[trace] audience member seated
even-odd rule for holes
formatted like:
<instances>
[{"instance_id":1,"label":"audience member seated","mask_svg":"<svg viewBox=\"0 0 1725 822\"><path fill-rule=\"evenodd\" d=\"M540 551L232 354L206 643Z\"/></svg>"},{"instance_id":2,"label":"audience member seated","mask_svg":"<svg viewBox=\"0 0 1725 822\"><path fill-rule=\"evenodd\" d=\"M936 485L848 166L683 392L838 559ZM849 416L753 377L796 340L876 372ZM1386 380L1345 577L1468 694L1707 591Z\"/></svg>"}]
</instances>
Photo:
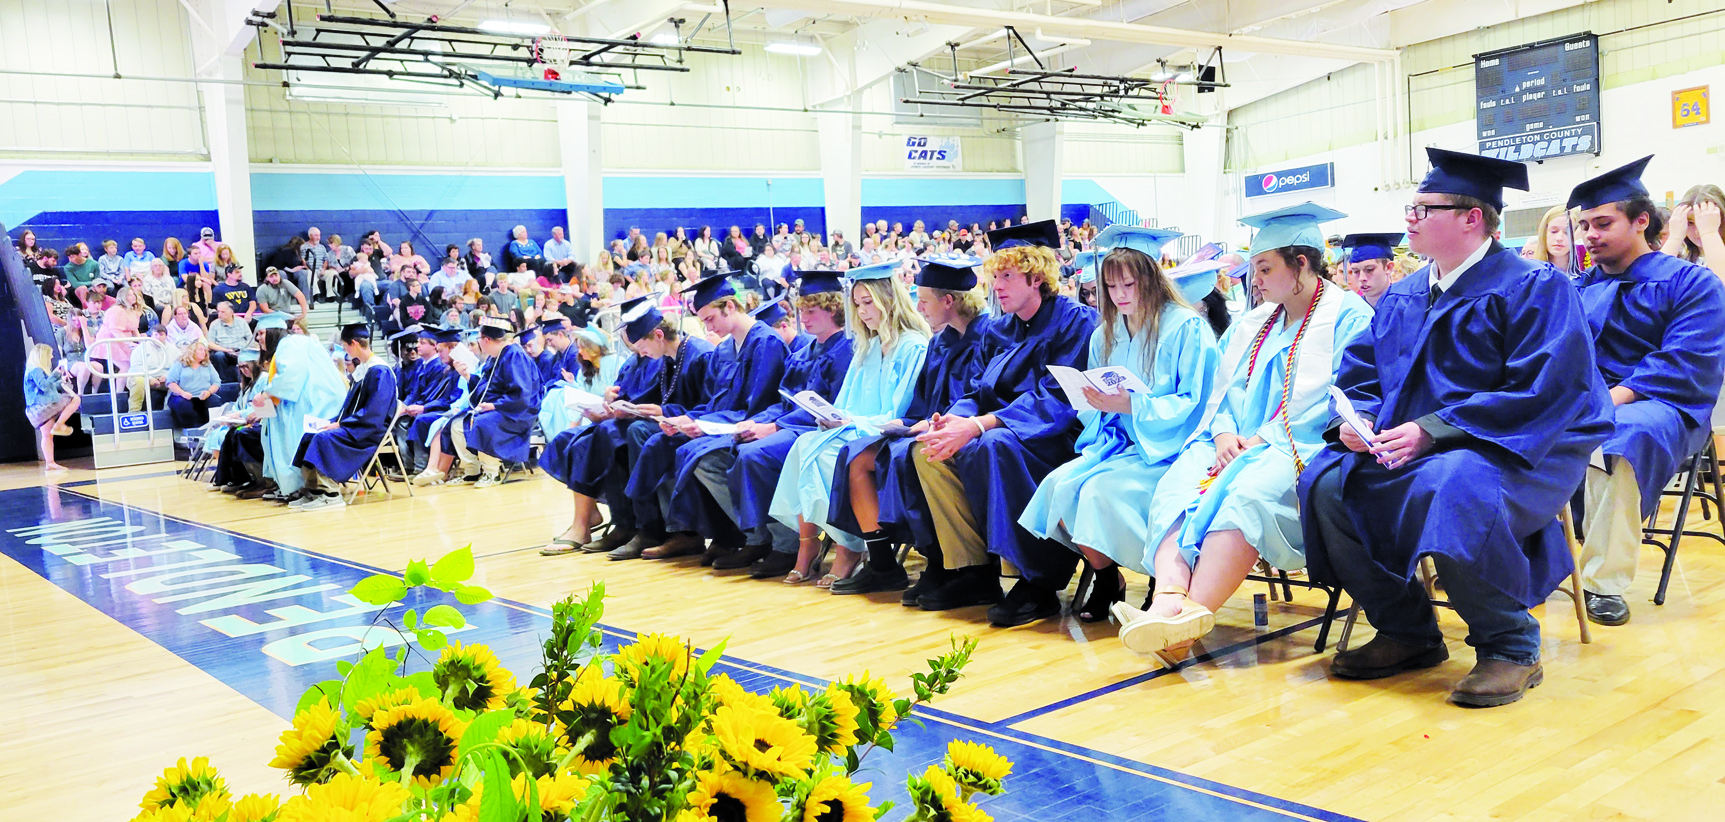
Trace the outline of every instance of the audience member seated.
<instances>
[{"instance_id":1,"label":"audience member seated","mask_svg":"<svg viewBox=\"0 0 1725 822\"><path fill-rule=\"evenodd\" d=\"M302 435L294 463L301 471L306 494L288 506L300 511L340 508L346 505L339 486L359 476L388 431L398 404L395 371L372 354L368 325L360 323L344 326L339 333L343 350L353 363L349 387L338 414L315 431L308 431Z\"/></svg>"},{"instance_id":2,"label":"audience member seated","mask_svg":"<svg viewBox=\"0 0 1725 822\"><path fill-rule=\"evenodd\" d=\"M545 262L544 253L538 243L529 238L525 225L517 225L511 230L511 240L506 247L504 257L505 268L509 271L515 271L519 262L526 261L536 274Z\"/></svg>"},{"instance_id":3,"label":"audience member seated","mask_svg":"<svg viewBox=\"0 0 1725 822\"><path fill-rule=\"evenodd\" d=\"M1670 227L1663 251L1668 254L1709 267L1718 277L1725 278L1725 191L1714 185L1702 184L1691 187L1671 212Z\"/></svg>"},{"instance_id":4,"label":"audience member seated","mask_svg":"<svg viewBox=\"0 0 1725 822\"><path fill-rule=\"evenodd\" d=\"M296 320L303 318L309 309L304 292L297 285L284 279L282 270L273 266L265 269L263 282L258 285L254 297L258 311L283 313Z\"/></svg>"},{"instance_id":5,"label":"audience member seated","mask_svg":"<svg viewBox=\"0 0 1725 822\"><path fill-rule=\"evenodd\" d=\"M215 368L210 364L208 348L202 341L195 341L184 349L177 362L169 368L166 379L168 394L167 405L176 429L201 428L209 422L209 399L220 390L221 381Z\"/></svg>"},{"instance_id":6,"label":"audience member seated","mask_svg":"<svg viewBox=\"0 0 1725 822\"><path fill-rule=\"evenodd\" d=\"M68 470L55 461L53 437L68 436L74 433L68 422L78 410L81 400L74 391L67 372L53 363L53 347L40 343L33 346L24 378L24 413L36 431L44 471L61 472Z\"/></svg>"},{"instance_id":7,"label":"audience member seated","mask_svg":"<svg viewBox=\"0 0 1725 822\"><path fill-rule=\"evenodd\" d=\"M206 336L211 360L223 383L238 382L237 366L241 353L248 351L256 352L256 344L252 330L247 322L236 315L233 303L224 300L216 304L216 319L210 323Z\"/></svg>"},{"instance_id":8,"label":"audience member seated","mask_svg":"<svg viewBox=\"0 0 1725 822\"><path fill-rule=\"evenodd\" d=\"M552 228L552 237L544 243L542 251L545 264L544 269L546 275L559 284L569 282L574 273L576 265L574 246L564 238L564 229L560 226Z\"/></svg>"}]
</instances>

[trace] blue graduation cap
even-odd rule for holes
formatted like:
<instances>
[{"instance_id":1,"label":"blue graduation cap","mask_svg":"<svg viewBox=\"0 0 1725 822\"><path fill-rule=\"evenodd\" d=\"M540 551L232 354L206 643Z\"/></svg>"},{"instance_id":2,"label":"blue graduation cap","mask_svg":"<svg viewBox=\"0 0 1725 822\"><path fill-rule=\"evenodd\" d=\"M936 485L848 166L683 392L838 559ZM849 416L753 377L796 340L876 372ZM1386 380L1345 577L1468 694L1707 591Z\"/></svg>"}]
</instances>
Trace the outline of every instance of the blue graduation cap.
<instances>
[{"instance_id":1,"label":"blue graduation cap","mask_svg":"<svg viewBox=\"0 0 1725 822\"><path fill-rule=\"evenodd\" d=\"M462 336L462 329L453 327L435 327L427 331L436 343L443 344L452 344L461 342Z\"/></svg>"},{"instance_id":2,"label":"blue graduation cap","mask_svg":"<svg viewBox=\"0 0 1725 822\"><path fill-rule=\"evenodd\" d=\"M1346 217L1344 213L1310 202L1240 218L1239 223L1258 229L1248 251L1248 257L1271 250L1293 246L1305 246L1320 249L1325 247L1325 237L1318 227L1322 223Z\"/></svg>"},{"instance_id":3,"label":"blue graduation cap","mask_svg":"<svg viewBox=\"0 0 1725 822\"><path fill-rule=\"evenodd\" d=\"M683 290L683 294L693 294L691 301L691 309L697 311L717 300L729 296L734 296L738 293L732 282L733 271L703 278L694 285Z\"/></svg>"},{"instance_id":4,"label":"blue graduation cap","mask_svg":"<svg viewBox=\"0 0 1725 822\"><path fill-rule=\"evenodd\" d=\"M571 329L571 322L567 317L560 314L557 314L537 325L539 332L545 335L568 333Z\"/></svg>"},{"instance_id":5,"label":"blue graduation cap","mask_svg":"<svg viewBox=\"0 0 1725 822\"><path fill-rule=\"evenodd\" d=\"M844 275L839 272L815 270L799 272L797 290L798 296L806 296L822 293L842 293L843 289L841 279ZM851 274L863 269L852 269Z\"/></svg>"},{"instance_id":6,"label":"blue graduation cap","mask_svg":"<svg viewBox=\"0 0 1725 822\"><path fill-rule=\"evenodd\" d=\"M523 345L527 344L538 337L545 328L544 326L535 324L524 329L517 335L517 341Z\"/></svg>"},{"instance_id":7,"label":"blue graduation cap","mask_svg":"<svg viewBox=\"0 0 1725 822\"><path fill-rule=\"evenodd\" d=\"M1137 227L1120 224L1113 224L1104 229L1095 239L1094 243L1097 247L1108 250L1124 247L1140 251L1154 260L1160 260L1163 246L1180 236L1181 232L1152 228Z\"/></svg>"},{"instance_id":8,"label":"blue graduation cap","mask_svg":"<svg viewBox=\"0 0 1725 822\"><path fill-rule=\"evenodd\" d=\"M259 317L254 321L254 328L258 330L279 329L286 329L294 317L284 312L273 312Z\"/></svg>"},{"instance_id":9,"label":"blue graduation cap","mask_svg":"<svg viewBox=\"0 0 1725 822\"><path fill-rule=\"evenodd\" d=\"M1351 249L1347 262L1356 263L1377 259L1394 260L1394 247L1400 244L1405 235L1402 231L1391 233L1358 233L1346 235L1343 239L1342 247Z\"/></svg>"},{"instance_id":10,"label":"blue graduation cap","mask_svg":"<svg viewBox=\"0 0 1725 822\"><path fill-rule=\"evenodd\" d=\"M656 304L661 295L657 293L627 300L619 306L621 312L619 326L628 342L638 342L660 326L664 318Z\"/></svg>"},{"instance_id":11,"label":"blue graduation cap","mask_svg":"<svg viewBox=\"0 0 1725 822\"><path fill-rule=\"evenodd\" d=\"M510 334L514 332L514 325L512 321L506 318L498 317L486 317L481 320L478 330L479 335L487 339L498 340L507 339Z\"/></svg>"},{"instance_id":12,"label":"blue graduation cap","mask_svg":"<svg viewBox=\"0 0 1725 822\"><path fill-rule=\"evenodd\" d=\"M1576 186L1572 191L1566 204L1566 208L1587 210L1641 196L1649 196L1648 190L1640 179L1654 155L1650 155L1592 178Z\"/></svg>"},{"instance_id":13,"label":"blue graduation cap","mask_svg":"<svg viewBox=\"0 0 1725 822\"><path fill-rule=\"evenodd\" d=\"M902 269L902 264L897 261L891 261L853 268L844 273L844 277L853 282L867 280L887 279L896 275Z\"/></svg>"},{"instance_id":14,"label":"blue graduation cap","mask_svg":"<svg viewBox=\"0 0 1725 822\"><path fill-rule=\"evenodd\" d=\"M771 326L776 325L788 316L782 300L776 299L764 303L749 313L764 324Z\"/></svg>"},{"instance_id":15,"label":"blue graduation cap","mask_svg":"<svg viewBox=\"0 0 1725 822\"><path fill-rule=\"evenodd\" d=\"M459 331L460 335L461 341L470 343L478 340L481 335L481 330L477 328Z\"/></svg>"},{"instance_id":16,"label":"blue graduation cap","mask_svg":"<svg viewBox=\"0 0 1725 822\"><path fill-rule=\"evenodd\" d=\"M1187 302L1195 304L1200 302L1216 288L1216 272L1228 268L1228 264L1215 260L1199 260L1186 263L1166 271L1166 275Z\"/></svg>"},{"instance_id":17,"label":"blue graduation cap","mask_svg":"<svg viewBox=\"0 0 1725 822\"><path fill-rule=\"evenodd\" d=\"M365 323L351 323L341 327L339 339L343 343L350 343L361 340L369 342L372 336L369 326Z\"/></svg>"},{"instance_id":18,"label":"blue graduation cap","mask_svg":"<svg viewBox=\"0 0 1725 822\"><path fill-rule=\"evenodd\" d=\"M1107 254L1102 251L1089 251L1079 253L1074 257L1073 264L1077 282L1084 284L1093 283L1099 278L1101 261Z\"/></svg>"},{"instance_id":19,"label":"blue graduation cap","mask_svg":"<svg viewBox=\"0 0 1725 822\"><path fill-rule=\"evenodd\" d=\"M1011 225L987 232L987 238L990 246L997 251L1017 246L1036 246L1056 248L1060 245L1058 225L1055 220L1045 220L1019 225Z\"/></svg>"},{"instance_id":20,"label":"blue graduation cap","mask_svg":"<svg viewBox=\"0 0 1725 822\"><path fill-rule=\"evenodd\" d=\"M387 341L393 343L407 341L417 341L418 337L423 333L430 334L419 324L412 324L398 332L387 337Z\"/></svg>"},{"instance_id":21,"label":"blue graduation cap","mask_svg":"<svg viewBox=\"0 0 1725 822\"><path fill-rule=\"evenodd\" d=\"M1436 148L1429 146L1426 150L1433 167L1417 188L1417 192L1448 194L1471 197L1482 201L1501 211L1504 207L1502 192L1506 187L1525 191L1529 189L1527 168L1523 163Z\"/></svg>"},{"instance_id":22,"label":"blue graduation cap","mask_svg":"<svg viewBox=\"0 0 1725 822\"><path fill-rule=\"evenodd\" d=\"M975 288L978 281L974 268L982 262L977 258L965 255L944 255L923 260L915 281L917 286L953 291L968 291Z\"/></svg>"}]
</instances>

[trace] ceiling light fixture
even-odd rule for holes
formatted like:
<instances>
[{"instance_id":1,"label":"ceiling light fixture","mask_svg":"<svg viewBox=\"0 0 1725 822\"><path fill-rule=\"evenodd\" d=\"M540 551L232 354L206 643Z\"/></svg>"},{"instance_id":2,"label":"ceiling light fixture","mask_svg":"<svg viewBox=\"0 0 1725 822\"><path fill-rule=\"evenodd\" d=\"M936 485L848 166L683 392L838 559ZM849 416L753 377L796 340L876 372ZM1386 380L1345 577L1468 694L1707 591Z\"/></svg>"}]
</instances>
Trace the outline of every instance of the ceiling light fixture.
<instances>
[{"instance_id":1,"label":"ceiling light fixture","mask_svg":"<svg viewBox=\"0 0 1725 822\"><path fill-rule=\"evenodd\" d=\"M820 54L822 50L820 46L812 44L799 42L774 42L765 46L764 50L770 53L797 56L815 56Z\"/></svg>"},{"instance_id":2,"label":"ceiling light fixture","mask_svg":"<svg viewBox=\"0 0 1725 822\"><path fill-rule=\"evenodd\" d=\"M550 31L550 26L540 23L525 21L501 20L487 20L479 23L478 28L491 34L506 35L537 36L545 34Z\"/></svg>"}]
</instances>

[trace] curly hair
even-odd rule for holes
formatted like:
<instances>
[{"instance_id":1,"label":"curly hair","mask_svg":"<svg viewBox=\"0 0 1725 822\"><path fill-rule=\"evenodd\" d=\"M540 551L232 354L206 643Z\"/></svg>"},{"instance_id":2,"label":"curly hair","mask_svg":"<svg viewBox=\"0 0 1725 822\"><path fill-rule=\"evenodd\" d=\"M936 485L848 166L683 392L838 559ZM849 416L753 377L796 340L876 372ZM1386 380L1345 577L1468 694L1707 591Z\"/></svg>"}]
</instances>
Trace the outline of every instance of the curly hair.
<instances>
[{"instance_id":1,"label":"curly hair","mask_svg":"<svg viewBox=\"0 0 1725 822\"><path fill-rule=\"evenodd\" d=\"M828 312L832 315L836 325L841 328L845 327L846 312L844 298L837 292L821 292L812 294L800 295L796 298L796 306L799 311L811 309L818 309Z\"/></svg>"},{"instance_id":2,"label":"curly hair","mask_svg":"<svg viewBox=\"0 0 1725 822\"><path fill-rule=\"evenodd\" d=\"M1008 269L1016 270L1024 276L1026 281L1037 285L1045 299L1058 294L1060 263L1053 250L1045 247L1026 245L997 250L984 264L985 272L992 277Z\"/></svg>"}]
</instances>

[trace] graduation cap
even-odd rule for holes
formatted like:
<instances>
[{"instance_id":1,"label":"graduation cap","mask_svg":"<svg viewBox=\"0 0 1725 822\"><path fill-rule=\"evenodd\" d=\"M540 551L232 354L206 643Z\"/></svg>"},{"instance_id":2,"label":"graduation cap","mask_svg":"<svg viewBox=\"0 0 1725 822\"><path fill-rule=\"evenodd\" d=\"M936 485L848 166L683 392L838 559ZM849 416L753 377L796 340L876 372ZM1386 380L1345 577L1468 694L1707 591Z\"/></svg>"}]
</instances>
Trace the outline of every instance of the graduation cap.
<instances>
[{"instance_id":1,"label":"graduation cap","mask_svg":"<svg viewBox=\"0 0 1725 822\"><path fill-rule=\"evenodd\" d=\"M806 296L822 293L842 293L841 272L815 270L799 272L798 283L798 296ZM864 269L854 269L847 273L853 274Z\"/></svg>"},{"instance_id":2,"label":"graduation cap","mask_svg":"<svg viewBox=\"0 0 1725 822\"><path fill-rule=\"evenodd\" d=\"M259 351L255 349L246 349L238 352L237 357L237 361L241 363L248 362L258 362L261 356Z\"/></svg>"},{"instance_id":3,"label":"graduation cap","mask_svg":"<svg viewBox=\"0 0 1725 822\"><path fill-rule=\"evenodd\" d=\"M1094 244L1101 248L1111 250L1124 247L1142 252L1154 260L1160 259L1163 246L1182 235L1182 232L1160 229L1129 226L1121 224L1113 224L1104 229L1095 239Z\"/></svg>"},{"instance_id":4,"label":"graduation cap","mask_svg":"<svg viewBox=\"0 0 1725 822\"><path fill-rule=\"evenodd\" d=\"M1228 264L1215 260L1199 260L1186 263L1166 271L1166 275L1187 302L1194 304L1200 302L1216 288L1216 272L1228 268Z\"/></svg>"},{"instance_id":5,"label":"graduation cap","mask_svg":"<svg viewBox=\"0 0 1725 822\"><path fill-rule=\"evenodd\" d=\"M343 343L351 343L362 340L369 343L372 336L369 326L365 323L351 323L341 327L339 339Z\"/></svg>"},{"instance_id":6,"label":"graduation cap","mask_svg":"<svg viewBox=\"0 0 1725 822\"><path fill-rule=\"evenodd\" d=\"M987 232L987 236L990 246L997 250L1001 250L1017 246L1037 246L1055 248L1060 245L1058 226L1056 220L1044 220L1020 225L1011 225Z\"/></svg>"},{"instance_id":7,"label":"graduation cap","mask_svg":"<svg viewBox=\"0 0 1725 822\"><path fill-rule=\"evenodd\" d=\"M387 337L387 341L392 343L416 341L422 333L429 334L420 324L414 324L405 328L398 332Z\"/></svg>"},{"instance_id":8,"label":"graduation cap","mask_svg":"<svg viewBox=\"0 0 1725 822\"><path fill-rule=\"evenodd\" d=\"M1523 163L1429 147L1425 150L1433 167L1417 188L1417 192L1447 194L1472 197L1491 205L1500 212L1503 208L1502 190L1507 187L1525 191L1529 189L1527 168Z\"/></svg>"},{"instance_id":9,"label":"graduation cap","mask_svg":"<svg viewBox=\"0 0 1725 822\"><path fill-rule=\"evenodd\" d=\"M435 327L425 332L430 335L435 342L441 344L453 344L461 342L462 336L462 330L458 328Z\"/></svg>"},{"instance_id":10,"label":"graduation cap","mask_svg":"<svg viewBox=\"0 0 1725 822\"><path fill-rule=\"evenodd\" d=\"M982 263L978 258L962 255L949 255L927 259L923 262L915 280L918 286L954 291L968 291L976 287L978 281L974 268Z\"/></svg>"},{"instance_id":11,"label":"graduation cap","mask_svg":"<svg viewBox=\"0 0 1725 822\"><path fill-rule=\"evenodd\" d=\"M281 329L286 329L294 317L284 312L272 312L258 317L253 325L256 330Z\"/></svg>"},{"instance_id":12,"label":"graduation cap","mask_svg":"<svg viewBox=\"0 0 1725 822\"><path fill-rule=\"evenodd\" d=\"M496 317L486 317L481 320L478 330L479 335L487 339L498 340L507 339L510 334L514 332L514 325L512 321L506 318Z\"/></svg>"},{"instance_id":13,"label":"graduation cap","mask_svg":"<svg viewBox=\"0 0 1725 822\"><path fill-rule=\"evenodd\" d=\"M1355 263L1378 259L1394 260L1394 248L1399 245L1405 235L1402 231L1392 233L1358 233L1346 235L1342 241L1342 247L1351 249L1347 262Z\"/></svg>"},{"instance_id":14,"label":"graduation cap","mask_svg":"<svg viewBox=\"0 0 1725 822\"><path fill-rule=\"evenodd\" d=\"M1648 190L1640 179L1654 155L1650 155L1592 178L1576 186L1572 191L1566 204L1566 208L1586 210L1639 197L1649 196Z\"/></svg>"},{"instance_id":15,"label":"graduation cap","mask_svg":"<svg viewBox=\"0 0 1725 822\"><path fill-rule=\"evenodd\" d=\"M784 320L788 315L781 300L775 299L764 303L749 313L766 325L773 326Z\"/></svg>"},{"instance_id":16,"label":"graduation cap","mask_svg":"<svg viewBox=\"0 0 1725 822\"><path fill-rule=\"evenodd\" d=\"M844 273L844 277L853 282L868 280L888 279L896 275L902 268L902 262L892 261L863 266L851 269Z\"/></svg>"},{"instance_id":17,"label":"graduation cap","mask_svg":"<svg viewBox=\"0 0 1725 822\"><path fill-rule=\"evenodd\" d=\"M540 323L538 327L541 333L546 335L557 334L565 334L569 332L572 324L568 317L558 314Z\"/></svg>"},{"instance_id":18,"label":"graduation cap","mask_svg":"<svg viewBox=\"0 0 1725 822\"><path fill-rule=\"evenodd\" d=\"M719 299L738 294L732 282L733 273L728 272L709 277L705 277L694 285L683 290L683 294L694 294L691 300L692 310L697 311Z\"/></svg>"},{"instance_id":19,"label":"graduation cap","mask_svg":"<svg viewBox=\"0 0 1725 822\"><path fill-rule=\"evenodd\" d=\"M1098 279L1101 261L1106 253L1101 251L1085 251L1074 256L1073 263L1077 282L1085 284L1094 282Z\"/></svg>"},{"instance_id":20,"label":"graduation cap","mask_svg":"<svg viewBox=\"0 0 1725 822\"><path fill-rule=\"evenodd\" d=\"M525 345L538 338L542 331L547 330L545 326L536 324L528 327L521 330L517 336L517 340L520 344Z\"/></svg>"},{"instance_id":21,"label":"graduation cap","mask_svg":"<svg viewBox=\"0 0 1725 822\"><path fill-rule=\"evenodd\" d=\"M603 348L609 348L610 344L609 338L603 330L590 325L589 326L577 329L573 332L575 336L592 343Z\"/></svg>"},{"instance_id":22,"label":"graduation cap","mask_svg":"<svg viewBox=\"0 0 1725 822\"><path fill-rule=\"evenodd\" d=\"M660 296L657 293L631 299L619 305L620 313L619 326L628 342L638 342L643 339L663 322L663 314L658 309L656 303Z\"/></svg>"},{"instance_id":23,"label":"graduation cap","mask_svg":"<svg viewBox=\"0 0 1725 822\"><path fill-rule=\"evenodd\" d=\"M1311 202L1300 204L1241 218L1240 223L1258 229L1248 251L1248 257L1270 250L1294 246L1323 248L1326 239L1319 229L1320 224L1345 217L1345 214Z\"/></svg>"}]
</instances>

